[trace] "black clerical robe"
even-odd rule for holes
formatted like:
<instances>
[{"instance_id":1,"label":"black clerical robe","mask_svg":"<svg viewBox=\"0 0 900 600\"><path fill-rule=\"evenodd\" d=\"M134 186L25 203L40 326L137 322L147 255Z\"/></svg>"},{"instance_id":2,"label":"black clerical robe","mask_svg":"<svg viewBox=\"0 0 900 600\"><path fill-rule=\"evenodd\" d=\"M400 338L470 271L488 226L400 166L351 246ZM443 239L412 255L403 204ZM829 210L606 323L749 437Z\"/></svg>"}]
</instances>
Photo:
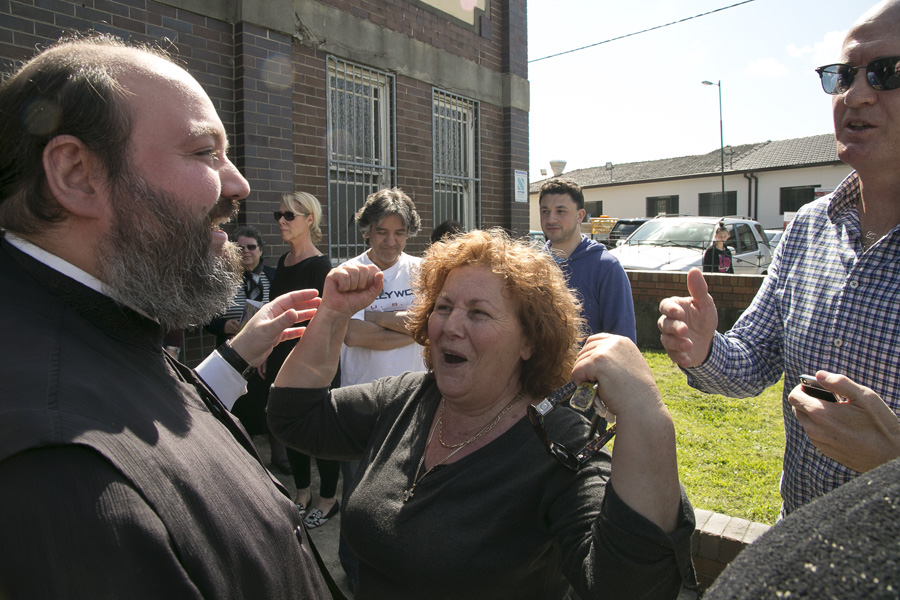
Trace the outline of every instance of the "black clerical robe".
<instances>
[{"instance_id":1,"label":"black clerical robe","mask_svg":"<svg viewBox=\"0 0 900 600\"><path fill-rule=\"evenodd\" d=\"M193 372L163 355L158 324L42 264L0 238L0 476L0 596L12 598L330 598L294 504L260 462L249 440Z\"/></svg>"}]
</instances>

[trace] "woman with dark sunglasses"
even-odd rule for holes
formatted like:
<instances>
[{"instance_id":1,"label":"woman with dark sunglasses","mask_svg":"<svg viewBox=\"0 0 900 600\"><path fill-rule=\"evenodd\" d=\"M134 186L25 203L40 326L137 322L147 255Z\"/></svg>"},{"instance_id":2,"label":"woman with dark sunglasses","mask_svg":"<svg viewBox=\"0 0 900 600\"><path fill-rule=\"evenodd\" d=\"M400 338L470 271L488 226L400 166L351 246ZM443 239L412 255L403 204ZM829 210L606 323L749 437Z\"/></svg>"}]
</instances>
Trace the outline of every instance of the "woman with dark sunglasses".
<instances>
[{"instance_id":1,"label":"woman with dark sunglasses","mask_svg":"<svg viewBox=\"0 0 900 600\"><path fill-rule=\"evenodd\" d=\"M263 242L261 233L253 226L238 226L231 235L231 240L240 247L243 270L243 284L238 290L226 312L206 325L205 329L216 336L216 348L239 332L243 321L253 315L253 309L248 309L248 299L258 307L268 302L270 298L270 286L275 274L275 268L263 264ZM265 411L268 394L268 386L258 373L254 373L247 379L247 392L236 401L231 412L239 418L250 435L268 434ZM276 450L273 456L273 464L288 463L283 446L273 436L269 440L275 443ZM282 448L279 456L277 451L278 447Z\"/></svg>"},{"instance_id":2,"label":"woman with dark sunglasses","mask_svg":"<svg viewBox=\"0 0 900 600\"><path fill-rule=\"evenodd\" d=\"M578 303L552 257L530 242L513 240L500 230L474 231L430 246L414 278L408 328L423 347L428 370L329 391L327 385L337 366L340 347L350 317L381 292L380 272L364 266L340 267L329 275L319 310L270 390L269 423L279 437L312 453L361 461L357 477L345 495L341 529L359 561L357 600L371 598L564 599L574 590L580 598L677 598L683 583L694 584L689 541L694 530L693 510L680 485L676 465L674 428L647 364L630 339L604 334L590 337L580 352L576 350L583 325ZM591 425L585 415L571 408L543 411L537 428L528 421L527 408L570 381L595 382L606 407L617 416L615 452L593 449L590 460L570 451L590 447Z\"/></svg>"},{"instance_id":3,"label":"woman with dark sunglasses","mask_svg":"<svg viewBox=\"0 0 900 600\"><path fill-rule=\"evenodd\" d=\"M236 228L230 239L240 247L244 278L244 283L239 289L226 313L212 320L205 328L216 336L216 346L220 346L226 340L237 334L241 326L241 320L245 313L247 298L264 305L270 298L270 285L275 273L275 268L263 264L263 247L262 234L253 226L241 226Z\"/></svg>"},{"instance_id":4,"label":"woman with dark sunglasses","mask_svg":"<svg viewBox=\"0 0 900 600\"><path fill-rule=\"evenodd\" d=\"M290 251L280 257L272 287L273 298L291 291L305 289L316 289L321 295L326 277L331 268L331 260L314 246L322 237L320 226L322 208L317 198L307 192L295 192L283 196L279 211L274 213L282 238L290 247ZM325 524L339 509L336 493L340 469L340 462L323 459L316 459L320 479L319 498L311 505L311 467L309 455L287 448L287 456L296 487L295 503L299 511L304 514L307 527L314 528ZM266 363L266 377L269 383L273 382L287 356L296 344L296 340L290 340L275 347ZM340 382L339 372L334 378L333 385L338 386Z\"/></svg>"}]
</instances>

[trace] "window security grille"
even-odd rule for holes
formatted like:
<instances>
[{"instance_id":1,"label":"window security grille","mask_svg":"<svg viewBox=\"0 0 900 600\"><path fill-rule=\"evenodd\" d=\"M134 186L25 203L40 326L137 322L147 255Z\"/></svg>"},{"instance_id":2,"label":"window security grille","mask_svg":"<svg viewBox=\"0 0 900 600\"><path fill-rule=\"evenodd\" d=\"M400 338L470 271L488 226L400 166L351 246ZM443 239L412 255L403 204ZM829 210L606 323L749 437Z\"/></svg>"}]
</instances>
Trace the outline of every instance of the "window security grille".
<instances>
[{"instance_id":1,"label":"window security grille","mask_svg":"<svg viewBox=\"0 0 900 600\"><path fill-rule=\"evenodd\" d=\"M699 210L698 212L700 216L724 216L737 214L737 195L736 191L726 191L724 200L721 192L703 193L699 193Z\"/></svg>"},{"instance_id":2,"label":"window security grille","mask_svg":"<svg viewBox=\"0 0 900 600\"><path fill-rule=\"evenodd\" d=\"M478 102L441 90L433 89L433 210L435 227L446 220L454 220L462 223L466 231L480 226L481 187L480 182L480 106Z\"/></svg>"},{"instance_id":3,"label":"window security grille","mask_svg":"<svg viewBox=\"0 0 900 600\"><path fill-rule=\"evenodd\" d=\"M396 133L394 76L329 56L327 60L327 131L329 255L335 265L366 251L366 243L356 228L354 216L368 195L380 189L396 186Z\"/></svg>"},{"instance_id":4,"label":"window security grille","mask_svg":"<svg viewBox=\"0 0 900 600\"><path fill-rule=\"evenodd\" d=\"M796 212L805 204L815 199L815 190L820 186L814 185L812 186L804 186L786 187L780 188L780 214L787 212Z\"/></svg>"},{"instance_id":5,"label":"window security grille","mask_svg":"<svg viewBox=\"0 0 900 600\"><path fill-rule=\"evenodd\" d=\"M669 196L646 197L646 216L651 218L659 215L670 214L679 214L679 195L673 195Z\"/></svg>"}]
</instances>

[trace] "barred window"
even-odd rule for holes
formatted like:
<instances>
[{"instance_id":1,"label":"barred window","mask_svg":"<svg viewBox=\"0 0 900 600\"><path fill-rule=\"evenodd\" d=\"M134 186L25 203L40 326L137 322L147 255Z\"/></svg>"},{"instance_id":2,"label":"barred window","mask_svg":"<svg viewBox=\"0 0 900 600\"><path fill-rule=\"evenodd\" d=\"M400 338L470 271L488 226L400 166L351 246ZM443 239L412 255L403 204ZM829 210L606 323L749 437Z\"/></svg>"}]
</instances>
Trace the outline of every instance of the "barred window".
<instances>
[{"instance_id":1,"label":"barred window","mask_svg":"<svg viewBox=\"0 0 900 600\"><path fill-rule=\"evenodd\" d=\"M447 220L454 220L462 223L466 231L480 226L480 128L480 107L478 102L441 90L433 89L433 210L435 226Z\"/></svg>"},{"instance_id":2,"label":"barred window","mask_svg":"<svg viewBox=\"0 0 900 600\"><path fill-rule=\"evenodd\" d=\"M646 217L655 217L659 215L672 214L672 215L679 214L679 195L669 195L671 196L646 197Z\"/></svg>"},{"instance_id":3,"label":"barred window","mask_svg":"<svg viewBox=\"0 0 900 600\"><path fill-rule=\"evenodd\" d=\"M599 201L585 201L585 206L586 214L584 222L587 223L591 217L599 217L604 214L603 209L603 201L601 200Z\"/></svg>"},{"instance_id":4,"label":"barred window","mask_svg":"<svg viewBox=\"0 0 900 600\"><path fill-rule=\"evenodd\" d=\"M396 186L396 134L394 76L330 56L327 59L327 134L329 254L333 262L342 262L366 251L365 241L356 228L354 216L368 195L380 189Z\"/></svg>"},{"instance_id":5,"label":"barred window","mask_svg":"<svg viewBox=\"0 0 900 600\"><path fill-rule=\"evenodd\" d=\"M723 196L721 192L704 193L699 193L699 208L698 212L700 216L725 216L737 214L737 195L736 191L727 191L723 201Z\"/></svg>"},{"instance_id":6,"label":"barred window","mask_svg":"<svg viewBox=\"0 0 900 600\"><path fill-rule=\"evenodd\" d=\"M806 186L786 187L780 188L780 214L787 212L795 212L805 204L815 199L815 190L820 186L814 185L812 186Z\"/></svg>"}]
</instances>

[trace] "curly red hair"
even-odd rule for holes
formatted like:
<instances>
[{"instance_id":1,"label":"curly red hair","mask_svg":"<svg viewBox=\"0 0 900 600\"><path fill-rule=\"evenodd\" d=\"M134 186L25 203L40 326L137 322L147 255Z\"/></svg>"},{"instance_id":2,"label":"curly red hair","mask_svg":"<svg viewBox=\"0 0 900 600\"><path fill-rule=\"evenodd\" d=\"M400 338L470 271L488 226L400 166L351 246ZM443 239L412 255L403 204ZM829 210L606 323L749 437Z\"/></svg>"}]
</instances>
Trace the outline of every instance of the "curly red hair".
<instances>
[{"instance_id":1,"label":"curly red hair","mask_svg":"<svg viewBox=\"0 0 900 600\"><path fill-rule=\"evenodd\" d=\"M434 309L435 303L451 271L462 266L478 265L487 267L503 280L505 289L516 303L518 316L525 335L537 351L521 366L521 383L525 392L533 397L543 397L570 379L580 339L585 331L580 302L568 287L564 276L552 257L527 239L515 240L500 228L487 230L474 230L430 247L412 281L415 298L408 311L408 326L416 342L424 346L424 358L427 369L432 369L431 347L428 337L428 321Z\"/></svg>"}]
</instances>

